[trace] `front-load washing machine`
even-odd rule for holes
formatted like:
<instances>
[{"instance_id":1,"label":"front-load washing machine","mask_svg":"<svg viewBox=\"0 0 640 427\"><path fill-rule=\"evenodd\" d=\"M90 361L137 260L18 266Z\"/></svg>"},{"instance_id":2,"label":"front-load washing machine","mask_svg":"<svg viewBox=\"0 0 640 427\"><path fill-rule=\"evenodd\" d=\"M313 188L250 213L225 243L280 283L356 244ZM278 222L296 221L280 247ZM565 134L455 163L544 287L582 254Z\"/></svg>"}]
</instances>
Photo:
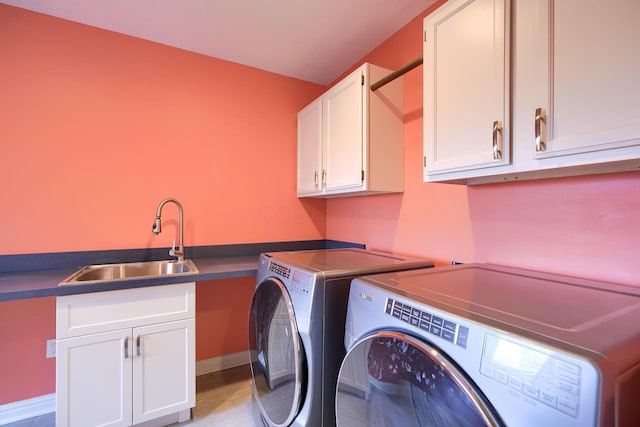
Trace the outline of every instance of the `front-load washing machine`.
<instances>
[{"instance_id":1,"label":"front-load washing machine","mask_svg":"<svg viewBox=\"0 0 640 427\"><path fill-rule=\"evenodd\" d=\"M348 350L340 369L336 397L336 414L338 427L383 426L496 426L537 427L640 426L640 289L498 266L472 264L378 275L356 279L351 284L346 324L345 345Z\"/></svg>"},{"instance_id":2,"label":"front-load washing machine","mask_svg":"<svg viewBox=\"0 0 640 427\"><path fill-rule=\"evenodd\" d=\"M367 274L432 267L431 261L356 249L332 249L305 251L264 253L260 256L257 277L257 286L253 296L250 310L249 331L253 393L263 424L270 426L335 426L335 388L338 370L345 351L343 343L347 301L350 282L355 277Z\"/></svg>"}]
</instances>

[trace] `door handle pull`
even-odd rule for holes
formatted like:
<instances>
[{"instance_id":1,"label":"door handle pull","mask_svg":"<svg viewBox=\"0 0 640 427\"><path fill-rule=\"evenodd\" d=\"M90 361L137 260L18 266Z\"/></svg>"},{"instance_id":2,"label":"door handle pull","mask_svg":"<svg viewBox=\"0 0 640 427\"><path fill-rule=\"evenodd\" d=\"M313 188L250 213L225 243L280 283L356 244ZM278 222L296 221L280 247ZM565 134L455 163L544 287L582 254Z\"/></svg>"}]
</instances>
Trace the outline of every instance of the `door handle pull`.
<instances>
[{"instance_id":1,"label":"door handle pull","mask_svg":"<svg viewBox=\"0 0 640 427\"><path fill-rule=\"evenodd\" d=\"M546 118L544 112L542 108L537 108L535 112L535 146L536 152L542 152L546 151L546 144L545 140L546 130Z\"/></svg>"},{"instance_id":2,"label":"door handle pull","mask_svg":"<svg viewBox=\"0 0 640 427\"><path fill-rule=\"evenodd\" d=\"M492 141L493 160L498 160L502 159L502 129L499 121L494 121L493 124L492 137L493 135Z\"/></svg>"}]
</instances>

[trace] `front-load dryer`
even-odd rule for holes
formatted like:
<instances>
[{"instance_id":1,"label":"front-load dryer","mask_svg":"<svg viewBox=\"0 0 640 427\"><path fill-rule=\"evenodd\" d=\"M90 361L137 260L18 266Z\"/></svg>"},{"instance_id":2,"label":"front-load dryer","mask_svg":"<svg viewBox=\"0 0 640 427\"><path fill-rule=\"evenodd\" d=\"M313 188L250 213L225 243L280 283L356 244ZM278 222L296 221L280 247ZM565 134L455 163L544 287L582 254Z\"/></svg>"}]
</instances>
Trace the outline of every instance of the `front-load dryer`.
<instances>
[{"instance_id":1,"label":"front-load dryer","mask_svg":"<svg viewBox=\"0 0 640 427\"><path fill-rule=\"evenodd\" d=\"M347 353L340 369L336 397L336 414L338 427L383 426L443 426L588 427L599 426L636 427L640 425L640 289L498 266L472 264L364 277L353 281L350 290L345 338Z\"/></svg>"},{"instance_id":2,"label":"front-load dryer","mask_svg":"<svg viewBox=\"0 0 640 427\"><path fill-rule=\"evenodd\" d=\"M434 266L431 261L356 249L331 249L306 251L265 253L260 256L257 277L257 285L250 307L249 332L253 393L263 424L270 426L335 426L334 405L337 373L345 351L343 343L347 300L351 279L361 275L430 267Z\"/></svg>"}]
</instances>

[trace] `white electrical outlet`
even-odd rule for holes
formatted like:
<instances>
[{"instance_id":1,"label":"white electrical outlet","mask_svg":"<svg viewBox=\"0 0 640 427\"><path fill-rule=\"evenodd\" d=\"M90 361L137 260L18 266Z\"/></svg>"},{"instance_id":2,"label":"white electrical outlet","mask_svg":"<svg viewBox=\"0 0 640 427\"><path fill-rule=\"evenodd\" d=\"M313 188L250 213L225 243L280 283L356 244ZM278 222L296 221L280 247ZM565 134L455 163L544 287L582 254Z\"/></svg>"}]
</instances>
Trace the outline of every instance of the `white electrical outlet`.
<instances>
[{"instance_id":1,"label":"white electrical outlet","mask_svg":"<svg viewBox=\"0 0 640 427\"><path fill-rule=\"evenodd\" d=\"M56 340L54 339L48 339L46 343L46 358L52 358L56 357Z\"/></svg>"}]
</instances>

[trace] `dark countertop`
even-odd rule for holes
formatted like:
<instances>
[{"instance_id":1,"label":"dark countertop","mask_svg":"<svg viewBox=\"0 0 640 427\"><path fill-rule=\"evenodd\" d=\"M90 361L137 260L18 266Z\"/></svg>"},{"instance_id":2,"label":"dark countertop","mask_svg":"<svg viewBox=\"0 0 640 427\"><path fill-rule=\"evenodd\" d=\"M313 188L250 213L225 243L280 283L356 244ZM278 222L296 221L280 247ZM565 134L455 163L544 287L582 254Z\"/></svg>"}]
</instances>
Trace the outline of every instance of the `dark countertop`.
<instances>
[{"instance_id":1,"label":"dark countertop","mask_svg":"<svg viewBox=\"0 0 640 427\"><path fill-rule=\"evenodd\" d=\"M192 260L198 269L199 273L169 277L141 278L114 281L106 283L58 286L64 279L74 273L79 268L70 268L22 272L0 273L0 301L64 295L152 286L198 281L203 281L256 275L259 256L245 256L240 257L205 258Z\"/></svg>"},{"instance_id":2,"label":"dark countertop","mask_svg":"<svg viewBox=\"0 0 640 427\"><path fill-rule=\"evenodd\" d=\"M266 252L291 251L348 247L364 248L364 245L330 240L311 240L305 241L272 242L191 247L186 247L186 258L192 260L200 272L169 277L135 278L102 283L60 286L59 283L85 265L148 261L167 259L167 250L158 248L34 254L0 256L0 302L14 300L75 294L182 283L194 281L198 282L256 275L259 255Z\"/></svg>"}]
</instances>

